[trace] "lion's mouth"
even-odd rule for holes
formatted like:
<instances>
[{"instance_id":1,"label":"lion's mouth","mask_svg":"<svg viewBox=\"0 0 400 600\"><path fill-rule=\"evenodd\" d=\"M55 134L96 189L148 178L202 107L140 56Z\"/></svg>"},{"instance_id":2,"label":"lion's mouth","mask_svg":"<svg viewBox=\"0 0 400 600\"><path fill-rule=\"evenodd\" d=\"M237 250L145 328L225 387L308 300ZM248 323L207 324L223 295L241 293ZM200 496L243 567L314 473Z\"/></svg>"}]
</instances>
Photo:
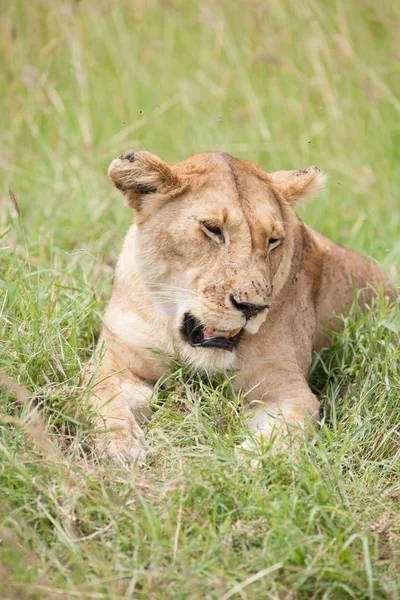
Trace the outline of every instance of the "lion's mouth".
<instances>
[{"instance_id":1,"label":"lion's mouth","mask_svg":"<svg viewBox=\"0 0 400 600\"><path fill-rule=\"evenodd\" d=\"M207 328L197 319L189 313L185 313L182 329L182 334L192 347L214 347L226 350L232 351L240 338L242 332L242 328L238 328L234 330L224 331L211 328Z\"/></svg>"}]
</instances>

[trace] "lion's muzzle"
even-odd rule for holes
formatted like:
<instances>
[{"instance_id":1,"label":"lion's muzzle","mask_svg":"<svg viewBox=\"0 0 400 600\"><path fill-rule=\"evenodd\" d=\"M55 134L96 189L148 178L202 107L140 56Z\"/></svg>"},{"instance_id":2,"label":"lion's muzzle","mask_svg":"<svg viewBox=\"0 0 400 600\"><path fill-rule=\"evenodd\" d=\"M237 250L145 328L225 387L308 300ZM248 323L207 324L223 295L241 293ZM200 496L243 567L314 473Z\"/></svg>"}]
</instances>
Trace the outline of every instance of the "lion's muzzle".
<instances>
[{"instance_id":1,"label":"lion's muzzle","mask_svg":"<svg viewBox=\"0 0 400 600\"><path fill-rule=\"evenodd\" d=\"M218 348L230 351L233 351L241 336L242 332L242 327L231 331L223 331L207 328L197 319L189 313L185 313L181 332L185 340L193 347L211 347Z\"/></svg>"}]
</instances>

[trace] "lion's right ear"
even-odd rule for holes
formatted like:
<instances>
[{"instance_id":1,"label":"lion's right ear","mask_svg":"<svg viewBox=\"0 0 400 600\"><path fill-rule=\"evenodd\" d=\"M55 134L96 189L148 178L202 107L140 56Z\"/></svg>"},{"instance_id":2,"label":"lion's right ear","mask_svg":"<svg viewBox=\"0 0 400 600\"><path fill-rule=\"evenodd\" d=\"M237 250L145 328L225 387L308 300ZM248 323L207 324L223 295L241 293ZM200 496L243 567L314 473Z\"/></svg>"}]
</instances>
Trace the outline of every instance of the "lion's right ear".
<instances>
[{"instance_id":1,"label":"lion's right ear","mask_svg":"<svg viewBox=\"0 0 400 600\"><path fill-rule=\"evenodd\" d=\"M273 173L268 173L268 178L273 186L289 204L293 205L298 201L317 194L325 188L326 177L317 166L311 166L310 167L298 170L286 171L280 171Z\"/></svg>"},{"instance_id":2,"label":"lion's right ear","mask_svg":"<svg viewBox=\"0 0 400 600\"><path fill-rule=\"evenodd\" d=\"M110 181L125 195L128 206L140 210L145 196L156 194L169 194L180 188L180 184L179 180L168 165L155 155L145 151L133 152L135 151L129 151L111 162L108 173Z\"/></svg>"}]
</instances>

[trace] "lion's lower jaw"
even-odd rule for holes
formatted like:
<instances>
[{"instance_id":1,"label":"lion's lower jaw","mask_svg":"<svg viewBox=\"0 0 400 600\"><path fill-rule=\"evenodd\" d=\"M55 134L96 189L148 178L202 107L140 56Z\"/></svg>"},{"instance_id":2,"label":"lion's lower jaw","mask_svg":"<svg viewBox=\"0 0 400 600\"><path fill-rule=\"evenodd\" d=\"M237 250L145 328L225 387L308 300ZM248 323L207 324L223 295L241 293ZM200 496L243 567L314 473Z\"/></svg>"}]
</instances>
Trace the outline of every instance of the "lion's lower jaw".
<instances>
[{"instance_id":1,"label":"lion's lower jaw","mask_svg":"<svg viewBox=\"0 0 400 600\"><path fill-rule=\"evenodd\" d=\"M213 348L194 348L182 341L178 349L181 360L193 370L196 371L206 371L210 373L222 370L226 370L235 367L236 357L235 351L231 352L226 350Z\"/></svg>"}]
</instances>

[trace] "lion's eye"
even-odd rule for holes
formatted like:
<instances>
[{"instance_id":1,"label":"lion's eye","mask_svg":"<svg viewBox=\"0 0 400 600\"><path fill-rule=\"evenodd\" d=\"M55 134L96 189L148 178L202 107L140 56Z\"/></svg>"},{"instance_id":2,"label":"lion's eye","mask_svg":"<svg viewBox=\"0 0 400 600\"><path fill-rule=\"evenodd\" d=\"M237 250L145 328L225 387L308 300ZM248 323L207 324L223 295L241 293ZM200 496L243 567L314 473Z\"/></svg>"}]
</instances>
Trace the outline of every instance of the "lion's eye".
<instances>
[{"instance_id":1,"label":"lion's eye","mask_svg":"<svg viewBox=\"0 0 400 600\"><path fill-rule=\"evenodd\" d=\"M222 231L221 228L213 224L205 222L202 222L202 226L206 233L209 233L216 237L221 241L224 241L224 236Z\"/></svg>"},{"instance_id":2,"label":"lion's eye","mask_svg":"<svg viewBox=\"0 0 400 600\"><path fill-rule=\"evenodd\" d=\"M207 230L216 235L222 235L222 232L220 228L211 224L205 223L203 223L203 225Z\"/></svg>"},{"instance_id":3,"label":"lion's eye","mask_svg":"<svg viewBox=\"0 0 400 600\"><path fill-rule=\"evenodd\" d=\"M268 242L268 245L269 249L272 249L276 247L282 242L283 238L270 238Z\"/></svg>"}]
</instances>

